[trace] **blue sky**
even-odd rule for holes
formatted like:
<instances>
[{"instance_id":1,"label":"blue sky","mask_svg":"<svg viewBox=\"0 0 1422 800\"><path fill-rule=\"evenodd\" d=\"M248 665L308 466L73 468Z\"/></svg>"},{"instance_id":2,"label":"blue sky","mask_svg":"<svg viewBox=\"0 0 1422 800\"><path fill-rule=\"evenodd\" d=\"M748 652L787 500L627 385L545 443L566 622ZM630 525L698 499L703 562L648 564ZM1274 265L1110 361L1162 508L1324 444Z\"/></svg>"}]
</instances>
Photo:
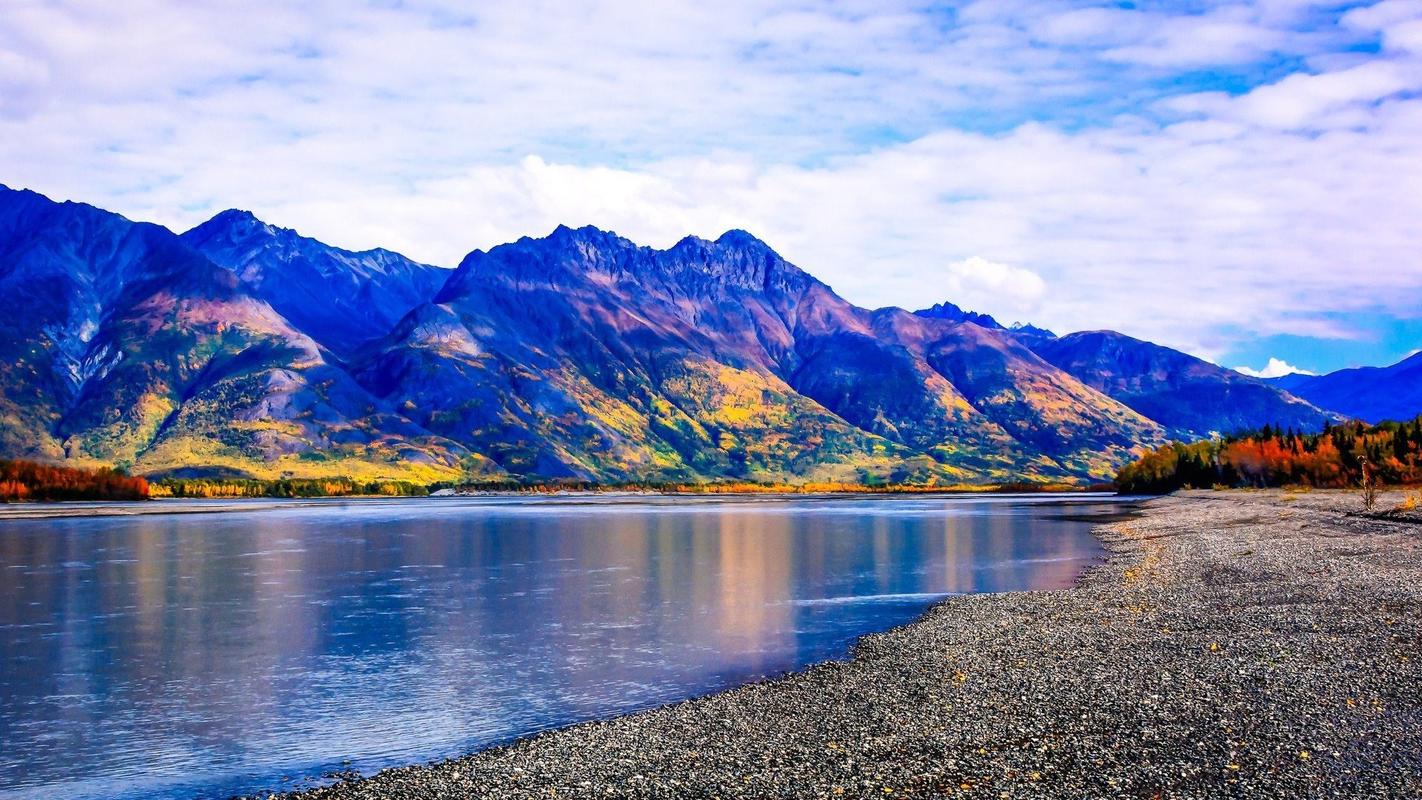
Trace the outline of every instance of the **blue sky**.
<instances>
[{"instance_id":1,"label":"blue sky","mask_svg":"<svg viewBox=\"0 0 1422 800\"><path fill-rule=\"evenodd\" d=\"M387 246L429 262L453 266L467 251L566 225L596 224L652 246L744 227L860 305L922 307L941 300L1062 331L1109 327L1193 352L1230 367L1319 370L1397 360L1422 344L1422 95L1422 2L1096 3L1008 0L987 3L855 2L435 2L189 3L7 0L0 24L0 181L183 228L227 207L249 208L265 219L347 247Z\"/></svg>"}]
</instances>

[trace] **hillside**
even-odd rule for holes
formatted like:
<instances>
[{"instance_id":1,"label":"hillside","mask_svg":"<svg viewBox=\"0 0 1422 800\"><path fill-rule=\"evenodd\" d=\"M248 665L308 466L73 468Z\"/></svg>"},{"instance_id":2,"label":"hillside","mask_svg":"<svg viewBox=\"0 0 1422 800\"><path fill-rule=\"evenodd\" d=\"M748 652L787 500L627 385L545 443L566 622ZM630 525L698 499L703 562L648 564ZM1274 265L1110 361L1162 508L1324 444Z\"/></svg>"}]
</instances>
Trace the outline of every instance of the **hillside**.
<instances>
[{"instance_id":1,"label":"hillside","mask_svg":"<svg viewBox=\"0 0 1422 800\"><path fill-rule=\"evenodd\" d=\"M1327 422L1341 419L1268 383L1172 349L1110 331L1088 331L1036 342L1032 346L1038 354L1061 369L1164 426L1171 437L1186 440L1256 429L1267 425L1304 431L1317 431Z\"/></svg>"},{"instance_id":2,"label":"hillside","mask_svg":"<svg viewBox=\"0 0 1422 800\"><path fill-rule=\"evenodd\" d=\"M730 231L712 241L691 236L664 250L641 247L606 230L568 228L469 254L454 271L423 265L387 250L348 251L269 224L243 211L226 211L182 235L79 203L57 203L32 192L0 189L0 296L14 312L0 322L0 456L123 468L151 476L387 480L774 481L965 483L1105 478L1144 446L1264 424L1313 429L1332 416L1280 389L1165 348L1108 331L1057 336L1039 327L1003 325L947 302L918 312L859 308L746 232Z\"/></svg>"}]
</instances>

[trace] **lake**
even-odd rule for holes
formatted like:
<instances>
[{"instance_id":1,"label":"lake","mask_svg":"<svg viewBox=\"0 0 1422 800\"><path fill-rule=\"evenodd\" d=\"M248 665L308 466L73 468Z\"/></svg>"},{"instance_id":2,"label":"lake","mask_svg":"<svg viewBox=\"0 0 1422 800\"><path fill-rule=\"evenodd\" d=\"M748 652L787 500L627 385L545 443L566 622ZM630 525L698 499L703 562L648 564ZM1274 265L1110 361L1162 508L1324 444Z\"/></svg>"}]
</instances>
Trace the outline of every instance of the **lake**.
<instances>
[{"instance_id":1,"label":"lake","mask_svg":"<svg viewBox=\"0 0 1422 800\"><path fill-rule=\"evenodd\" d=\"M857 637L912 621L930 605L953 594L1067 587L1103 553L1090 533L1091 521L1122 509L1114 497L988 496L802 497L483 497L299 502L253 511L0 521L0 798L211 798L304 785L336 769L365 771L460 754L541 730L663 704L847 655Z\"/></svg>"}]
</instances>

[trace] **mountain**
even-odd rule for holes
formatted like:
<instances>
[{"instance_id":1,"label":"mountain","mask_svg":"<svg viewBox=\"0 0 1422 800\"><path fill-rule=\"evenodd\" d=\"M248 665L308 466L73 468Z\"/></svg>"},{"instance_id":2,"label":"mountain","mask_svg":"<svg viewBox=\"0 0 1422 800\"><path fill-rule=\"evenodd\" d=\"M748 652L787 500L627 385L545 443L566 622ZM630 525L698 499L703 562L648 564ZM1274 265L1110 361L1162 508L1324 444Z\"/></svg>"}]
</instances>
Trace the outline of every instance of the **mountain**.
<instances>
[{"instance_id":1,"label":"mountain","mask_svg":"<svg viewBox=\"0 0 1422 800\"><path fill-rule=\"evenodd\" d=\"M1292 374L1269 380L1273 385L1320 406L1335 410L1347 416L1373 423L1389 420L1408 420L1422 413L1422 353L1416 353L1391 366L1344 369L1319 376Z\"/></svg>"},{"instance_id":2,"label":"mountain","mask_svg":"<svg viewBox=\"0 0 1422 800\"><path fill-rule=\"evenodd\" d=\"M77 203L57 203L35 193L0 187L0 295L9 311L0 322L0 452L7 455L90 464L116 464L152 474L198 466L214 470L273 477L284 474L433 478L458 474L468 452L391 412L328 358L328 352L250 291L235 273L210 261L168 230Z\"/></svg>"},{"instance_id":3,"label":"mountain","mask_svg":"<svg viewBox=\"0 0 1422 800\"><path fill-rule=\"evenodd\" d=\"M1054 365L1165 427L1172 437L1187 439L1258 429L1264 424L1313 432L1337 417L1264 381L1254 379L1175 350L1110 331L1088 331L1033 343L1033 350Z\"/></svg>"},{"instance_id":4,"label":"mountain","mask_svg":"<svg viewBox=\"0 0 1422 800\"><path fill-rule=\"evenodd\" d=\"M1103 478L1143 445L1264 424L1315 428L1329 415L1279 389L1158 346L1106 331L1063 336L1024 324L1008 327L947 302L918 312L859 308L743 230L711 240L689 237L661 251L595 228L567 229L470 253L454 271L423 265L386 250L350 252L263 222L244 211L226 211L182 235L89 206L0 187L0 298L12 312L0 321L0 456L125 466L142 473L433 479L486 475L593 480L917 481L942 483Z\"/></svg>"},{"instance_id":5,"label":"mountain","mask_svg":"<svg viewBox=\"0 0 1422 800\"><path fill-rule=\"evenodd\" d=\"M1016 339L1031 348L1035 348L1038 344L1058 338L1056 334L1050 330L1025 323L1015 323L1007 329L1011 332Z\"/></svg>"},{"instance_id":6,"label":"mountain","mask_svg":"<svg viewBox=\"0 0 1422 800\"><path fill-rule=\"evenodd\" d=\"M1291 387L1254 379L1166 347L1110 331L1078 332L1060 338L1048 330L1020 322L1007 329L990 316L965 310L947 301L913 313L923 317L973 323L991 329L1004 331L1052 364L1163 426L1171 437L1185 440L1260 428L1264 424L1313 431L1337 416L1321 409L1337 407L1322 401L1314 405L1293 395Z\"/></svg>"},{"instance_id":7,"label":"mountain","mask_svg":"<svg viewBox=\"0 0 1422 800\"><path fill-rule=\"evenodd\" d=\"M747 233L732 230L713 242L691 237L664 251L641 247L606 231L560 227L546 239L526 239L468 255L432 303L417 309L353 365L357 378L378 396L409 410L415 422L489 457L513 473L617 480L640 476L685 480L716 477L838 480L931 478L957 481L1106 475L1133 446L1160 439L1160 427L1049 365L1006 332L884 308L873 312L852 305Z\"/></svg>"},{"instance_id":8,"label":"mountain","mask_svg":"<svg viewBox=\"0 0 1422 800\"><path fill-rule=\"evenodd\" d=\"M913 312L917 316L954 322L971 322L985 328L1002 330L1006 329L990 315L966 310L951 302L940 302L930 307Z\"/></svg>"},{"instance_id":9,"label":"mountain","mask_svg":"<svg viewBox=\"0 0 1422 800\"><path fill-rule=\"evenodd\" d=\"M347 356L366 341L383 336L412 308L433 298L451 271L418 263L383 248L356 253L331 246L263 222L244 210L227 210L181 235L183 241L213 262L235 272L257 297L265 301L296 327L333 352Z\"/></svg>"}]
</instances>

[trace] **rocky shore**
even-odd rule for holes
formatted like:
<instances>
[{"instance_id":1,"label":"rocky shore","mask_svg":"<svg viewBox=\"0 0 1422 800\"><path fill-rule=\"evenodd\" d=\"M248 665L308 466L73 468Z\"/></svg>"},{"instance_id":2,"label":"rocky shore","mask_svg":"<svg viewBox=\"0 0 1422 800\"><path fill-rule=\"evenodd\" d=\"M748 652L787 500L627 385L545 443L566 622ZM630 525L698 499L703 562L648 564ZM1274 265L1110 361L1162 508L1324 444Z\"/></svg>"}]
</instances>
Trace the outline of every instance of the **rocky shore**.
<instances>
[{"instance_id":1,"label":"rocky shore","mask_svg":"<svg viewBox=\"0 0 1422 800\"><path fill-rule=\"evenodd\" d=\"M1422 525L1361 515L1357 496L1343 493L1203 492L1151 500L1141 515L1098 530L1112 557L1070 590L959 597L939 605L914 624L863 639L851 660L640 714L585 724L438 764L407 767L286 796L306 800L486 797L1322 797L1422 797Z\"/></svg>"}]
</instances>

